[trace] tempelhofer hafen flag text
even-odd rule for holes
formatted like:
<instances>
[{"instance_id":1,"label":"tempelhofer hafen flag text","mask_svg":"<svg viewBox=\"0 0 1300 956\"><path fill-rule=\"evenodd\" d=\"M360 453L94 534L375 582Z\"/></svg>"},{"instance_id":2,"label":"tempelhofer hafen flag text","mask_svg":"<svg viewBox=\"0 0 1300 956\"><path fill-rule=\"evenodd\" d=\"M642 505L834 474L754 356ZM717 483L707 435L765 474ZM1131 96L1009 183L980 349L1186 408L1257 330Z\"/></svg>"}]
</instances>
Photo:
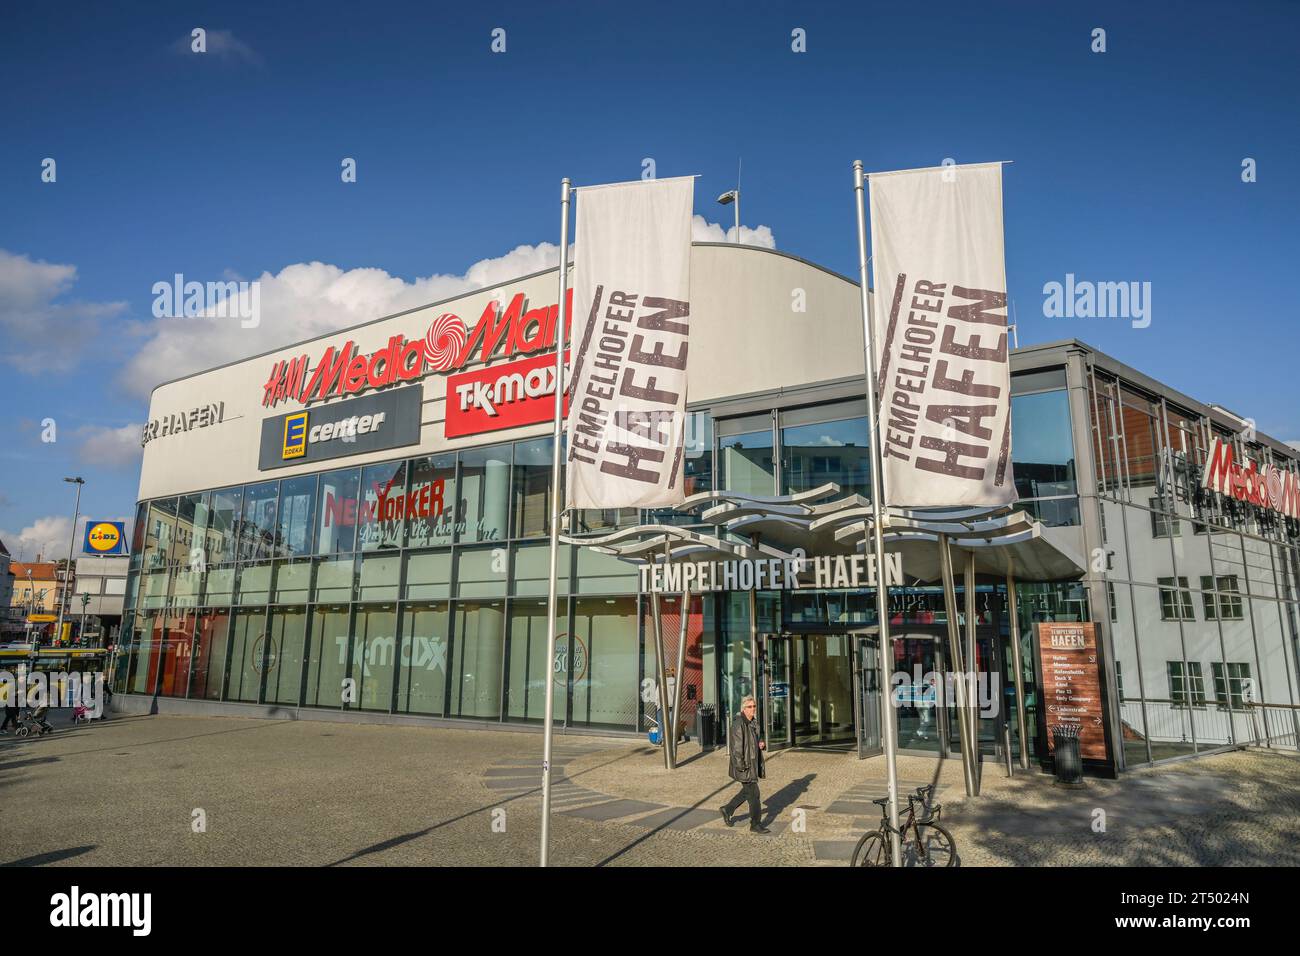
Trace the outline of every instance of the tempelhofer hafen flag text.
<instances>
[{"instance_id":1,"label":"tempelhofer hafen flag text","mask_svg":"<svg viewBox=\"0 0 1300 956\"><path fill-rule=\"evenodd\" d=\"M879 427L886 503L898 506L1001 506L1017 499L1011 467L1010 399L1002 197L1001 163L871 174L870 213L874 270L873 317L879 367Z\"/></svg>"},{"instance_id":2,"label":"tempelhofer hafen flag text","mask_svg":"<svg viewBox=\"0 0 1300 956\"><path fill-rule=\"evenodd\" d=\"M693 177L581 188L576 219L572 379L569 391L566 507L573 508L662 507L685 499L682 477L690 319L690 223L693 201Z\"/></svg>"}]
</instances>

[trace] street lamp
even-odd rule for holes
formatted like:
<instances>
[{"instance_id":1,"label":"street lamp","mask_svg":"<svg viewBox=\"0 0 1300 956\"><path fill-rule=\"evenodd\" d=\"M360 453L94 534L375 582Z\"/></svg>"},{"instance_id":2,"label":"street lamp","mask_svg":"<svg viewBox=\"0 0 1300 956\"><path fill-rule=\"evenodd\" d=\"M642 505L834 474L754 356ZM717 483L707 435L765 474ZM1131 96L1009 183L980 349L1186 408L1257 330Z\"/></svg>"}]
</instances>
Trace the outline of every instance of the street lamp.
<instances>
[{"instance_id":1,"label":"street lamp","mask_svg":"<svg viewBox=\"0 0 1300 956\"><path fill-rule=\"evenodd\" d=\"M725 192L717 198L717 202L722 205L734 204L736 243L740 244L740 216L739 212L740 204L740 193L739 188Z\"/></svg>"},{"instance_id":2,"label":"street lamp","mask_svg":"<svg viewBox=\"0 0 1300 956\"><path fill-rule=\"evenodd\" d=\"M31 629L32 623L31 618L34 613L34 585L31 568L29 566L26 571L29 583L28 596L28 611L26 623L26 643L31 644Z\"/></svg>"},{"instance_id":3,"label":"street lamp","mask_svg":"<svg viewBox=\"0 0 1300 956\"><path fill-rule=\"evenodd\" d=\"M72 557L75 544L77 522L79 515L79 501L84 479L79 477L65 477L63 481L76 484L77 488L70 544L64 582L64 586L61 590L61 596L54 638L55 646L62 638L62 626L64 614L64 607L67 602L67 587L71 583L72 563Z\"/></svg>"}]
</instances>

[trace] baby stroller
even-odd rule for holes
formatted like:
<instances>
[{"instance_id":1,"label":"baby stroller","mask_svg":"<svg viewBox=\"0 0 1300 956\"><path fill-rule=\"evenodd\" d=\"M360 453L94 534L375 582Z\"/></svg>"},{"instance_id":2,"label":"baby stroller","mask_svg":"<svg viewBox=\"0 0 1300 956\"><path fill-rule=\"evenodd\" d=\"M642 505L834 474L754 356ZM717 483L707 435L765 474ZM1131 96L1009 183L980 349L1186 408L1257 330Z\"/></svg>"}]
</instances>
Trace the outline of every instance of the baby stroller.
<instances>
[{"instance_id":1,"label":"baby stroller","mask_svg":"<svg viewBox=\"0 0 1300 956\"><path fill-rule=\"evenodd\" d=\"M89 723L93 718L92 712L82 704L78 704L74 707L73 714L73 720L74 724Z\"/></svg>"},{"instance_id":2,"label":"baby stroller","mask_svg":"<svg viewBox=\"0 0 1300 956\"><path fill-rule=\"evenodd\" d=\"M54 728L46 721L45 716L49 709L48 706L42 706L34 709L29 707L25 716L21 718L19 726L15 732L15 737L27 737L34 732L38 736L53 732Z\"/></svg>"}]
</instances>

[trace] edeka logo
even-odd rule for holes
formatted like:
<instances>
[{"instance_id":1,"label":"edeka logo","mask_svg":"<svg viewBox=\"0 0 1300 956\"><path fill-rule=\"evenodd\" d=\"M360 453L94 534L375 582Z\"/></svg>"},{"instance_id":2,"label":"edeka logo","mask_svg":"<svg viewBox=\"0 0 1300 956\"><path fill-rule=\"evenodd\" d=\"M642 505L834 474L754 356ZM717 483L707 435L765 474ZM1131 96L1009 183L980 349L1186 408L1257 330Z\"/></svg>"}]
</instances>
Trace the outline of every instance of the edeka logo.
<instances>
[{"instance_id":1,"label":"edeka logo","mask_svg":"<svg viewBox=\"0 0 1300 956\"><path fill-rule=\"evenodd\" d=\"M555 359L553 353L511 363L498 365L447 378L445 434L448 439L550 421L554 417ZM566 394L563 411L567 414L568 398Z\"/></svg>"},{"instance_id":2,"label":"edeka logo","mask_svg":"<svg viewBox=\"0 0 1300 956\"><path fill-rule=\"evenodd\" d=\"M304 457L307 450L308 426L308 411L286 416L284 424L283 449L283 458L287 460Z\"/></svg>"},{"instance_id":3,"label":"edeka logo","mask_svg":"<svg viewBox=\"0 0 1300 956\"><path fill-rule=\"evenodd\" d=\"M497 358L532 354L552 348L556 343L557 305L526 310L526 296L518 292L503 311L496 300L490 301L470 332L461 316L446 312L435 318L419 338L407 339L402 333L391 336L384 347L368 355L360 354L350 338L340 347L329 345L313 364L309 353L275 362L263 389L263 407L273 407L286 400L306 404L417 380L430 373L459 370L476 357L485 363ZM571 316L572 292L570 288L567 313Z\"/></svg>"},{"instance_id":4,"label":"edeka logo","mask_svg":"<svg viewBox=\"0 0 1300 956\"><path fill-rule=\"evenodd\" d=\"M151 915L152 895L148 893L81 893L78 886L73 885L69 893L56 893L51 898L50 926L62 928L93 927L130 927L136 937L148 936L151 931Z\"/></svg>"}]
</instances>

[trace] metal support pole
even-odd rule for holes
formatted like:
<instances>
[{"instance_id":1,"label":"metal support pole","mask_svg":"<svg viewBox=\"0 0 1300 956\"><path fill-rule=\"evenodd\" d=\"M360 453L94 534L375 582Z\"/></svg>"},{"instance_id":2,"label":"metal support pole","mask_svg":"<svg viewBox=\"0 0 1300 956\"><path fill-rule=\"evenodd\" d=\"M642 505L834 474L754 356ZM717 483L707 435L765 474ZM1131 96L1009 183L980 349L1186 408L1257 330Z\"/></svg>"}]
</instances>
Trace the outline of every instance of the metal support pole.
<instances>
[{"instance_id":1,"label":"metal support pole","mask_svg":"<svg viewBox=\"0 0 1300 956\"><path fill-rule=\"evenodd\" d=\"M968 729L968 710L966 704L966 684L964 678L965 668L963 663L952 559L946 535L940 535L938 543L940 554L949 641L950 666L949 671L955 678L953 682L956 695L956 708L958 716L960 745L966 792L968 796L976 796L976 789Z\"/></svg>"},{"instance_id":2,"label":"metal support pole","mask_svg":"<svg viewBox=\"0 0 1300 956\"><path fill-rule=\"evenodd\" d=\"M1021 769L1027 770L1029 766L1027 739L1028 731L1024 694L1023 671L1021 653L1021 639L1018 615L1018 602L1014 574L1007 572L1007 602L1013 663L1013 681L1019 731L1019 762Z\"/></svg>"},{"instance_id":3,"label":"metal support pole","mask_svg":"<svg viewBox=\"0 0 1300 956\"><path fill-rule=\"evenodd\" d=\"M661 610L661 599L658 591L652 591L653 634L655 643L656 678L660 715L661 742L664 749L665 768L669 770L675 769L675 741L671 742L668 727L671 719L666 679L666 655L663 640ZM664 560L665 566L670 558L669 539L665 537Z\"/></svg>"},{"instance_id":4,"label":"metal support pole","mask_svg":"<svg viewBox=\"0 0 1300 956\"><path fill-rule=\"evenodd\" d=\"M964 585L966 612L966 652L964 656L966 676L969 681L969 690L967 701L970 712L968 727L972 760L971 764L975 783L975 795L979 795L981 771L979 739L978 660L976 633L976 590L975 555L973 551L967 551L964 573Z\"/></svg>"},{"instance_id":5,"label":"metal support pole","mask_svg":"<svg viewBox=\"0 0 1300 956\"><path fill-rule=\"evenodd\" d=\"M683 673L686 643L688 639L689 616L691 596L689 586L684 586L683 591L680 617L679 640L677 652L672 706L673 746L673 762L675 767L677 759L677 741L680 711L683 692Z\"/></svg>"},{"instance_id":6,"label":"metal support pole","mask_svg":"<svg viewBox=\"0 0 1300 956\"><path fill-rule=\"evenodd\" d=\"M569 213L571 198L571 182L565 177L562 181L561 207L562 212L555 353L555 404L553 416L553 433L547 613L547 641L543 763L542 772L542 802L540 866L547 867L549 860L552 749L554 726L554 685L553 664L555 659L556 635L555 621L558 607L558 587L557 578L561 514L561 457L563 398L565 390L564 357L567 323L566 318Z\"/></svg>"},{"instance_id":7,"label":"metal support pole","mask_svg":"<svg viewBox=\"0 0 1300 956\"><path fill-rule=\"evenodd\" d=\"M73 522L67 564L64 577L63 586L60 590L60 597L56 627L52 645L57 646L62 637L62 628L65 607L68 597L68 589L71 583L72 567L72 559L76 536L76 525L79 514L79 502L81 490L84 482L81 478L74 479L65 479L76 484L77 488Z\"/></svg>"},{"instance_id":8,"label":"metal support pole","mask_svg":"<svg viewBox=\"0 0 1300 956\"><path fill-rule=\"evenodd\" d=\"M870 310L865 199L865 178L862 161L858 160L853 163L858 233L860 290L865 353L865 371L871 458L873 552L876 570L875 590L879 636L879 663L881 679L889 687L892 660L888 605L888 580L884 547L884 521L886 513L878 421L878 385L876 378L879 366ZM882 734L888 785L888 816L892 830L890 837L892 864L901 866L901 849L898 831L898 788L894 700L891 693L882 696Z\"/></svg>"}]
</instances>

